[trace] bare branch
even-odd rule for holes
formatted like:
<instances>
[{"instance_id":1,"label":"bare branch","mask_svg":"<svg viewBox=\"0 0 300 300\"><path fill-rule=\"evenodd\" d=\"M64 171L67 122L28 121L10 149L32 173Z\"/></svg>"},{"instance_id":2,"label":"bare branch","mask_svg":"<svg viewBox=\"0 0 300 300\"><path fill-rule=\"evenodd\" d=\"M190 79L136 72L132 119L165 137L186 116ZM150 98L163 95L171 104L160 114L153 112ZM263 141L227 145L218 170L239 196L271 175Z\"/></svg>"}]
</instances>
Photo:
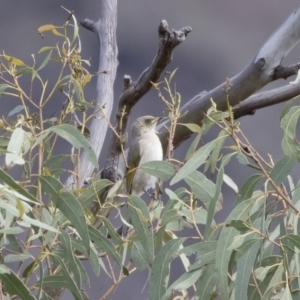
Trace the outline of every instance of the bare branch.
<instances>
[{"instance_id":1,"label":"bare branch","mask_svg":"<svg viewBox=\"0 0 300 300\"><path fill-rule=\"evenodd\" d=\"M210 98L216 103L219 110L227 110L227 98L230 105L234 106L240 103L274 79L274 77L282 78L284 72L280 73L281 63L283 59L299 41L300 37L300 7L290 15L290 16L274 33L261 48L256 56L252 60L248 66L239 74L229 80L231 87L227 94L224 89L228 89L228 83L224 83L204 95L196 96L182 107L181 112L186 113L180 120L181 123L195 123L200 125L204 115L211 104ZM185 126L177 126L176 133L174 139L174 146L177 147L185 140L191 136L192 132ZM168 132L164 128L168 126L168 122L160 125L160 138L165 150L167 145ZM276 75L276 72L281 75Z\"/></svg>"},{"instance_id":2,"label":"bare branch","mask_svg":"<svg viewBox=\"0 0 300 300\"><path fill-rule=\"evenodd\" d=\"M126 75L124 77L124 90L119 99L118 109L116 115L116 132L118 132L119 136L113 135L111 142L108 156L104 170L102 172L102 177L115 181L123 177L123 172L119 173L118 171L119 157L126 140L124 138L128 120L132 108L152 87L152 82L156 82L159 78L161 74L172 59L172 54L175 47L184 41L186 36L193 30L189 27L185 27L177 31L173 30L169 30L167 22L163 19L158 27L159 39L159 50L150 67L143 71L136 82L132 82L130 76Z\"/></svg>"},{"instance_id":3,"label":"bare branch","mask_svg":"<svg viewBox=\"0 0 300 300\"><path fill-rule=\"evenodd\" d=\"M82 26L96 33L100 46L98 75L96 88L97 92L96 98L97 104L95 117L92 121L89 127L91 134L89 141L97 156L99 157L104 141L109 123L103 117L103 112L109 120L110 118L114 100L113 87L118 63L117 59L118 51L116 40L117 14L117 0L101 0L99 3L99 19L97 22L87 19L81 22ZM85 153L82 153L80 160L78 174L80 174L79 185L82 186L87 177L90 177L95 167L89 162ZM77 183L78 179L72 176L67 179L67 185L71 186L71 183ZM99 111L99 107L103 108Z\"/></svg>"},{"instance_id":4,"label":"bare branch","mask_svg":"<svg viewBox=\"0 0 300 300\"><path fill-rule=\"evenodd\" d=\"M283 102L287 101L291 99L300 95L300 84L292 84L288 85L268 91L253 95L233 108L234 115L235 119L237 119L245 115L254 114L255 110L266 107Z\"/></svg>"},{"instance_id":5,"label":"bare branch","mask_svg":"<svg viewBox=\"0 0 300 300\"><path fill-rule=\"evenodd\" d=\"M287 67L279 66L273 71L275 71L273 76L272 79L272 80L283 79L287 79L287 78L296 74L300 68L300 63L296 63L296 64L291 65Z\"/></svg>"}]
</instances>

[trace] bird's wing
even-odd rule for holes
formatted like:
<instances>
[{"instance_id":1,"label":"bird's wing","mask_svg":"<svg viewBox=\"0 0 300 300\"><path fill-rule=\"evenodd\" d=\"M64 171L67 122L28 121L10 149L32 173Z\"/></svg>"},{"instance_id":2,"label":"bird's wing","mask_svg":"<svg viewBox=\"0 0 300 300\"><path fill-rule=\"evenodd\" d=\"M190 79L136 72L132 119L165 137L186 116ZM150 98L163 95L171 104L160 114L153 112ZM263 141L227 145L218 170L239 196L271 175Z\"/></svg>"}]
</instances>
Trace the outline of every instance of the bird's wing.
<instances>
[{"instance_id":1,"label":"bird's wing","mask_svg":"<svg viewBox=\"0 0 300 300\"><path fill-rule=\"evenodd\" d=\"M126 175L126 186L128 194L131 194L133 180L138 166L139 166L140 161L141 157L140 149L140 139L135 139L131 144L128 151L127 162L128 167L125 177Z\"/></svg>"}]
</instances>

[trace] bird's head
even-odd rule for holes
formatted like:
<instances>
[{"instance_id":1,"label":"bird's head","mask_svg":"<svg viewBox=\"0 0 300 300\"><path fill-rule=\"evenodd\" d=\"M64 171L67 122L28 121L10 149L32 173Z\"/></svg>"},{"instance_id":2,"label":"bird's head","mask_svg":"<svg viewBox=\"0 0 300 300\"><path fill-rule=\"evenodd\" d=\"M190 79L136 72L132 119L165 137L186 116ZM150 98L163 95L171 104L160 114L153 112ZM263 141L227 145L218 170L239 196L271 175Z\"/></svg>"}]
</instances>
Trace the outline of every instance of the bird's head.
<instances>
[{"instance_id":1,"label":"bird's head","mask_svg":"<svg viewBox=\"0 0 300 300\"><path fill-rule=\"evenodd\" d=\"M139 117L132 125L132 137L134 138L142 135L148 132L155 132L155 128L157 123L161 118L160 117L146 116L141 116L143 117Z\"/></svg>"}]
</instances>

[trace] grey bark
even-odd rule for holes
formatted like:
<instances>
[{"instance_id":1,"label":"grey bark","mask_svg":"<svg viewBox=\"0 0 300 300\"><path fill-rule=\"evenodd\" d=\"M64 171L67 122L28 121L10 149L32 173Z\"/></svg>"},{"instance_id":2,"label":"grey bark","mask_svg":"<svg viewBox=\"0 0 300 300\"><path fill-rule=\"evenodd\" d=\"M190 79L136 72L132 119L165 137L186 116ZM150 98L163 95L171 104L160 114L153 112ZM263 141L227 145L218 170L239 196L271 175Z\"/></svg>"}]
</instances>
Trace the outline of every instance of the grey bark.
<instances>
[{"instance_id":1,"label":"grey bark","mask_svg":"<svg viewBox=\"0 0 300 300\"><path fill-rule=\"evenodd\" d=\"M99 55L99 64L97 82L97 90L96 99L97 103L96 112L100 106L102 111L97 111L89 127L91 135L89 141L98 158L101 152L108 127L108 123L106 119L102 118L104 113L109 120L111 115L114 98L113 85L115 80L118 63L117 57L118 53L118 49L116 39L117 17L117 0L101 0L99 3L99 20L96 22L86 19L81 22L81 25L96 34L99 41L100 52ZM67 181L66 185L72 187L76 184L82 186L85 180L90 177L94 170L94 166L89 161L85 153L82 153L78 167L78 173L80 177L70 176Z\"/></svg>"},{"instance_id":2,"label":"grey bark","mask_svg":"<svg viewBox=\"0 0 300 300\"><path fill-rule=\"evenodd\" d=\"M297 8L290 16L273 34L265 43L251 61L246 68L237 75L205 94L197 95L182 107L181 112L186 113L180 120L181 123L194 123L200 125L204 115L211 105L210 99L212 98L219 110L227 110L227 96L231 107L237 105L248 98L254 93L276 78L276 72L281 69L281 63L283 59L299 41L300 37L300 8ZM182 142L190 137L192 133L186 126L178 126L176 130L174 141L174 147L178 147ZM160 138L165 149L167 146L168 133L163 127L168 126L168 122L164 122L160 127ZM287 90L292 90L295 88L291 85ZM256 98L250 98L247 105ZM289 77L292 72L285 75ZM250 108L249 112L253 111L253 108ZM229 88L227 93L224 91Z\"/></svg>"}]
</instances>

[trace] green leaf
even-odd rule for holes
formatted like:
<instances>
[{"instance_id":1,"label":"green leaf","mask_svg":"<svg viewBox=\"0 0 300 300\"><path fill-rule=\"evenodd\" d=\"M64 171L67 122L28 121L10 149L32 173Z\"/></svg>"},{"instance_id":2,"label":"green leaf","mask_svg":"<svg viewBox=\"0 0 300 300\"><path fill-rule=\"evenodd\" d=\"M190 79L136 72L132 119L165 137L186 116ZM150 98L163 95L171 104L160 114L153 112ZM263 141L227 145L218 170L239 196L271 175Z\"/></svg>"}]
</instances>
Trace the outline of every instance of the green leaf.
<instances>
[{"instance_id":1,"label":"green leaf","mask_svg":"<svg viewBox=\"0 0 300 300\"><path fill-rule=\"evenodd\" d=\"M10 274L11 270L11 269L6 266L2 264L0 264L0 274Z\"/></svg>"},{"instance_id":2,"label":"green leaf","mask_svg":"<svg viewBox=\"0 0 300 300\"><path fill-rule=\"evenodd\" d=\"M211 231L211 226L213 221L213 217L216 211L216 206L221 196L221 189L223 181L224 169L224 168L230 160L234 153L230 153L223 157L219 171L217 176L216 187L215 193L213 199L210 201L208 210L207 219L204 236L205 239L208 239L209 235Z\"/></svg>"},{"instance_id":3,"label":"green leaf","mask_svg":"<svg viewBox=\"0 0 300 300\"><path fill-rule=\"evenodd\" d=\"M87 298L83 291L79 289L79 288L73 279L70 272L69 271L66 266L65 262L57 255L53 255L53 259L61 266L61 271L63 275L63 276L66 280L61 281L64 283L66 282L67 284L66 288L71 291L75 299L82 300L87 300ZM43 280L43 286L49 286L49 282L47 277L46 276ZM56 277L54 276L56 275L52 276L50 277Z\"/></svg>"},{"instance_id":4,"label":"green leaf","mask_svg":"<svg viewBox=\"0 0 300 300\"><path fill-rule=\"evenodd\" d=\"M237 156L237 160L238 160L240 164L244 165L248 165L249 163L249 162L245 154L244 154L240 151L238 151Z\"/></svg>"},{"instance_id":5,"label":"green leaf","mask_svg":"<svg viewBox=\"0 0 300 300\"><path fill-rule=\"evenodd\" d=\"M2 208L8 212L14 217L22 219L25 223L29 224L34 228L35 226L38 227L54 232L58 233L58 230L51 226L45 223L35 219L34 215L29 211L27 214L23 213L20 217L20 209L16 208L15 206L10 204L5 201L0 201L0 208ZM27 216L29 215L33 216L31 217ZM23 204L20 205L24 205L24 202ZM19 202L21 202L20 199Z\"/></svg>"},{"instance_id":6,"label":"green leaf","mask_svg":"<svg viewBox=\"0 0 300 300\"><path fill-rule=\"evenodd\" d=\"M235 286L235 299L246 299L247 297L247 288L249 285L249 281L254 264L256 260L257 254L259 250L261 245L259 240L256 240L256 243L252 244L251 248L249 248L247 252L237 261L237 272Z\"/></svg>"},{"instance_id":7,"label":"green leaf","mask_svg":"<svg viewBox=\"0 0 300 300\"><path fill-rule=\"evenodd\" d=\"M121 246L123 243L123 241L119 234L117 233L115 229L111 223L107 218L103 217L102 219L109 234L112 240L113 239L116 243L117 245Z\"/></svg>"},{"instance_id":8,"label":"green leaf","mask_svg":"<svg viewBox=\"0 0 300 300\"><path fill-rule=\"evenodd\" d=\"M206 173L209 167L210 165L211 167L211 174L214 174L216 167L220 154L221 149L223 146L227 137L229 136L227 132L224 130L222 130L219 134L217 140L218 138L218 140L212 152L212 153L207 162L204 169L204 173Z\"/></svg>"},{"instance_id":9,"label":"green leaf","mask_svg":"<svg viewBox=\"0 0 300 300\"><path fill-rule=\"evenodd\" d=\"M194 171L194 172L190 174L184 178L185 182L191 187L192 191L197 197L198 199L202 201L206 208L210 207L209 206L210 201L211 201L215 194L216 187L214 183L210 180L203 174L198 171Z\"/></svg>"},{"instance_id":10,"label":"green leaf","mask_svg":"<svg viewBox=\"0 0 300 300\"><path fill-rule=\"evenodd\" d=\"M138 242L134 242L131 249L131 259L134 265L137 269L137 270L141 272L145 269L147 268L148 262L147 263L148 258L143 246L141 242L137 241Z\"/></svg>"},{"instance_id":11,"label":"green leaf","mask_svg":"<svg viewBox=\"0 0 300 300\"><path fill-rule=\"evenodd\" d=\"M187 289L193 285L198 279L199 278L202 271L201 269L196 269L198 270L189 271L180 276L167 290L163 297L160 299L165 300L169 300L172 295L174 291Z\"/></svg>"},{"instance_id":12,"label":"green leaf","mask_svg":"<svg viewBox=\"0 0 300 300\"><path fill-rule=\"evenodd\" d=\"M190 255L197 253L200 257L201 256L208 253L212 253L216 251L217 243L217 241L204 241L206 242L201 242L191 245L185 247L181 249L180 249L179 253L182 253L189 256Z\"/></svg>"},{"instance_id":13,"label":"green leaf","mask_svg":"<svg viewBox=\"0 0 300 300\"><path fill-rule=\"evenodd\" d=\"M75 148L79 148L83 147L85 149L87 157L92 164L97 168L98 168L98 164L97 157L94 151L87 140L82 134L80 134L82 133L72 126L67 124L63 124L61 125L53 126L47 129L45 132L53 132L55 133L72 144Z\"/></svg>"},{"instance_id":14,"label":"green leaf","mask_svg":"<svg viewBox=\"0 0 300 300\"><path fill-rule=\"evenodd\" d=\"M12 250L17 253L23 253L23 250L19 244L17 240L15 235L11 234L7 234L7 238L9 242L9 244Z\"/></svg>"},{"instance_id":15,"label":"green leaf","mask_svg":"<svg viewBox=\"0 0 300 300\"><path fill-rule=\"evenodd\" d=\"M10 140L7 147L7 151L10 153L7 153L5 158L5 162L8 167L12 167L15 164L23 165L25 162L23 158L24 154L26 154L31 147L31 142L32 134L29 132L24 131L23 129L18 127L13 132Z\"/></svg>"},{"instance_id":16,"label":"green leaf","mask_svg":"<svg viewBox=\"0 0 300 300\"><path fill-rule=\"evenodd\" d=\"M17 113L21 112L24 108L24 107L23 105L19 105L17 106L12 110L11 110L7 116L8 117L9 117Z\"/></svg>"},{"instance_id":17,"label":"green leaf","mask_svg":"<svg viewBox=\"0 0 300 300\"><path fill-rule=\"evenodd\" d=\"M218 270L219 274L219 282L220 294L223 300L229 300L228 287L228 279L227 275L228 271L228 264L231 256L232 250L228 250L235 236L239 234L235 228L231 227L223 227L219 239L217 248L216 259L216 266ZM249 212L253 204L253 199L249 199L242 202L236 206L227 218L226 221L227 224L231 222L231 220L246 220L249 216Z\"/></svg>"},{"instance_id":18,"label":"green leaf","mask_svg":"<svg viewBox=\"0 0 300 300\"><path fill-rule=\"evenodd\" d=\"M203 273L198 282L196 290L197 296L201 299L215 299L217 295L213 296L212 296L215 292L215 287L218 281L218 275L216 271L216 268L214 264L212 264L205 267Z\"/></svg>"},{"instance_id":19,"label":"green leaf","mask_svg":"<svg viewBox=\"0 0 300 300\"><path fill-rule=\"evenodd\" d=\"M202 131L199 132L201 133L198 133L193 141L186 154L185 159L186 161L192 157L196 150L201 139L202 135Z\"/></svg>"},{"instance_id":20,"label":"green leaf","mask_svg":"<svg viewBox=\"0 0 300 300\"><path fill-rule=\"evenodd\" d=\"M171 163L164 161L152 161L145 163L138 168L140 168L149 174L154 176L164 181L168 180L170 177L174 175L175 171L174 167Z\"/></svg>"},{"instance_id":21,"label":"green leaf","mask_svg":"<svg viewBox=\"0 0 300 300\"><path fill-rule=\"evenodd\" d=\"M282 282L282 277L285 271L282 262L278 267L271 280L267 288L265 293L263 295L262 300L269 300L271 295L271 294L276 286Z\"/></svg>"},{"instance_id":22,"label":"green leaf","mask_svg":"<svg viewBox=\"0 0 300 300\"><path fill-rule=\"evenodd\" d=\"M285 240L286 240L290 242L291 242L291 244L300 250L300 238L298 235L290 234L289 234L284 236L281 239L281 240L283 244Z\"/></svg>"},{"instance_id":23,"label":"green leaf","mask_svg":"<svg viewBox=\"0 0 300 300\"><path fill-rule=\"evenodd\" d=\"M179 223L182 218L183 220L183 216L181 212L176 208L174 209L170 209L166 211L163 212L161 216L161 226L163 227L175 222L175 223Z\"/></svg>"},{"instance_id":24,"label":"green leaf","mask_svg":"<svg viewBox=\"0 0 300 300\"><path fill-rule=\"evenodd\" d=\"M22 300L33 300L37 299L35 297L31 295L31 293L28 289L18 277L11 271L10 271L9 275L8 273L0 274L0 278L5 292L10 294L19 296Z\"/></svg>"},{"instance_id":25,"label":"green leaf","mask_svg":"<svg viewBox=\"0 0 300 300\"><path fill-rule=\"evenodd\" d=\"M8 84L0 84L0 95L4 93L7 88L15 89L14 88L14 87Z\"/></svg>"},{"instance_id":26,"label":"green leaf","mask_svg":"<svg viewBox=\"0 0 300 300\"><path fill-rule=\"evenodd\" d=\"M296 166L297 162L296 158L284 155L275 165L271 171L270 176L273 180L276 185L280 185L287 177L295 166ZM269 182L268 185L268 190L273 189L273 188Z\"/></svg>"},{"instance_id":27,"label":"green leaf","mask_svg":"<svg viewBox=\"0 0 300 300\"><path fill-rule=\"evenodd\" d=\"M54 156L45 161L44 166L44 168L50 169L48 170L51 171L61 167L64 162L68 156L66 155L57 155L59 156Z\"/></svg>"},{"instance_id":28,"label":"green leaf","mask_svg":"<svg viewBox=\"0 0 300 300\"><path fill-rule=\"evenodd\" d=\"M114 246L107 237L102 234L97 230L94 228L90 226L88 226L90 237L91 235L91 240L101 249L105 251L111 257L115 260L120 267L122 266L121 259Z\"/></svg>"},{"instance_id":29,"label":"green leaf","mask_svg":"<svg viewBox=\"0 0 300 300\"><path fill-rule=\"evenodd\" d=\"M69 235L64 231L62 231L60 236L60 240L64 251L64 259L66 259L70 268L70 271L73 273L74 277L75 280L78 287L81 288L81 276L78 265L77 264L75 260L74 254L72 248L71 240Z\"/></svg>"},{"instance_id":30,"label":"green leaf","mask_svg":"<svg viewBox=\"0 0 300 300\"><path fill-rule=\"evenodd\" d=\"M68 290L71 290L71 285L70 285L68 280L65 276L59 275L50 275L52 276L47 276L43 278L43 281L42 286L45 287L60 288L64 288Z\"/></svg>"},{"instance_id":31,"label":"green leaf","mask_svg":"<svg viewBox=\"0 0 300 300\"><path fill-rule=\"evenodd\" d=\"M281 299L286 300L293 300L292 295L290 290L289 285L290 284L286 283L285 289Z\"/></svg>"},{"instance_id":32,"label":"green leaf","mask_svg":"<svg viewBox=\"0 0 300 300\"><path fill-rule=\"evenodd\" d=\"M183 166L173 178L170 183L170 185L172 185L189 175L202 165L205 161L210 153L213 149L218 141L218 139L216 139L202 147L194 153L194 154Z\"/></svg>"},{"instance_id":33,"label":"green leaf","mask_svg":"<svg viewBox=\"0 0 300 300\"><path fill-rule=\"evenodd\" d=\"M58 180L53 177L49 176L42 176L38 178L41 183L43 190L46 194L50 195L52 200L54 203L77 230L86 248L87 253L91 252L90 251L90 240L84 213L83 209L79 202L74 196L74 195L69 192L61 192L63 188L62 184Z\"/></svg>"},{"instance_id":34,"label":"green leaf","mask_svg":"<svg viewBox=\"0 0 300 300\"><path fill-rule=\"evenodd\" d=\"M188 268L189 271L195 270L201 268L206 265L209 264L215 263L216 251L217 242L215 241L207 241L209 242L204 242L200 243L199 248L197 251L197 256L195 260L195 263ZM185 252L184 249L183 252Z\"/></svg>"},{"instance_id":35,"label":"green leaf","mask_svg":"<svg viewBox=\"0 0 300 300\"><path fill-rule=\"evenodd\" d=\"M167 277L169 274L169 267L170 261L173 257L177 255L178 250L184 239L174 239L167 242L160 250L155 259L153 263L152 271L150 276L149 289L149 300L157 300L162 298L166 291L166 287L167 283L165 282Z\"/></svg>"},{"instance_id":36,"label":"green leaf","mask_svg":"<svg viewBox=\"0 0 300 300\"><path fill-rule=\"evenodd\" d=\"M187 124L182 123L178 123L176 124L184 126L186 127L191 131L195 133L200 133L201 131L201 127L199 125L192 123L185 123Z\"/></svg>"},{"instance_id":37,"label":"green leaf","mask_svg":"<svg viewBox=\"0 0 300 300\"><path fill-rule=\"evenodd\" d=\"M69 13L73 20L74 26L73 24L74 29L72 43L74 42L78 35L79 28L78 27L77 21L75 17L73 12L70 11L63 7L63 9L64 9Z\"/></svg>"},{"instance_id":38,"label":"green leaf","mask_svg":"<svg viewBox=\"0 0 300 300\"><path fill-rule=\"evenodd\" d=\"M239 231L240 233L244 233L248 232L251 228L251 224L250 226L247 222L240 220L230 220L232 221L228 224L225 225L228 227L233 227Z\"/></svg>"},{"instance_id":39,"label":"green leaf","mask_svg":"<svg viewBox=\"0 0 300 300\"><path fill-rule=\"evenodd\" d=\"M281 123L281 127L283 130L283 138L281 143L284 153L289 156L295 158L299 161L300 161L300 147L296 139L296 127L297 123L300 113L300 106L295 106L290 109L290 111L282 118Z\"/></svg>"},{"instance_id":40,"label":"green leaf","mask_svg":"<svg viewBox=\"0 0 300 300\"><path fill-rule=\"evenodd\" d=\"M22 187L9 175L1 168L0 169L0 179L2 180L15 191L27 198L32 200L36 202L38 201L29 193Z\"/></svg>"},{"instance_id":41,"label":"green leaf","mask_svg":"<svg viewBox=\"0 0 300 300\"><path fill-rule=\"evenodd\" d=\"M288 111L290 107L297 98L298 97L294 98L293 98L286 102L285 103L280 116L280 120L282 120L282 119L286 114Z\"/></svg>"},{"instance_id":42,"label":"green leaf","mask_svg":"<svg viewBox=\"0 0 300 300\"><path fill-rule=\"evenodd\" d=\"M89 262L91 265L96 276L99 276L100 272L100 266L99 262L98 253L94 247L94 245L92 245L91 248L89 260ZM78 239L71 239L72 245L72 247L81 253L85 253L86 251L85 247L82 241Z\"/></svg>"},{"instance_id":43,"label":"green leaf","mask_svg":"<svg viewBox=\"0 0 300 300\"><path fill-rule=\"evenodd\" d=\"M236 184L229 176L224 173L223 176L224 183L226 183L229 187L233 189L236 194L238 194L238 188Z\"/></svg>"},{"instance_id":44,"label":"green leaf","mask_svg":"<svg viewBox=\"0 0 300 300\"><path fill-rule=\"evenodd\" d=\"M32 149L36 147L38 144L42 143L45 138L50 134L50 131L46 131L42 133L35 139L35 140L32 146Z\"/></svg>"},{"instance_id":45,"label":"green leaf","mask_svg":"<svg viewBox=\"0 0 300 300\"><path fill-rule=\"evenodd\" d=\"M145 251L147 258L147 262L148 266L151 266L154 258L154 243L153 230L152 225L150 221L150 214L146 205L145 202L138 197L131 195L128 201L128 209L129 215L132 221L132 224L143 247Z\"/></svg>"},{"instance_id":46,"label":"green leaf","mask_svg":"<svg viewBox=\"0 0 300 300\"><path fill-rule=\"evenodd\" d=\"M9 254L4 257L4 263L9 263L13 262L24 261L28 259L32 259L34 257L31 254L26 251L27 252L25 252L21 254L20 253L16 254Z\"/></svg>"},{"instance_id":47,"label":"green leaf","mask_svg":"<svg viewBox=\"0 0 300 300\"><path fill-rule=\"evenodd\" d=\"M12 64L18 66L25 66L25 63L19 59L8 55L3 55L4 58Z\"/></svg>"},{"instance_id":48,"label":"green leaf","mask_svg":"<svg viewBox=\"0 0 300 300\"><path fill-rule=\"evenodd\" d=\"M52 53L52 50L50 50L48 54L40 66L37 70L38 71L39 71L45 67L49 61L51 57Z\"/></svg>"},{"instance_id":49,"label":"green leaf","mask_svg":"<svg viewBox=\"0 0 300 300\"><path fill-rule=\"evenodd\" d=\"M245 200L251 198L254 190L257 183L260 179L264 178L263 175L259 174L254 174L246 180L246 181L240 189L236 200L236 205Z\"/></svg>"},{"instance_id":50,"label":"green leaf","mask_svg":"<svg viewBox=\"0 0 300 300\"><path fill-rule=\"evenodd\" d=\"M79 203L81 204L83 208L87 207L89 205L94 201L99 201L99 203L101 199L97 200L101 192L111 186L112 186L113 183L110 181L105 179L101 179L101 180L94 181L82 192L78 198Z\"/></svg>"},{"instance_id":51,"label":"green leaf","mask_svg":"<svg viewBox=\"0 0 300 300\"><path fill-rule=\"evenodd\" d=\"M42 47L38 52L39 54L45 52L45 51L49 51L53 49L56 49L56 47L52 47L46 46L47 47Z\"/></svg>"}]
</instances>

